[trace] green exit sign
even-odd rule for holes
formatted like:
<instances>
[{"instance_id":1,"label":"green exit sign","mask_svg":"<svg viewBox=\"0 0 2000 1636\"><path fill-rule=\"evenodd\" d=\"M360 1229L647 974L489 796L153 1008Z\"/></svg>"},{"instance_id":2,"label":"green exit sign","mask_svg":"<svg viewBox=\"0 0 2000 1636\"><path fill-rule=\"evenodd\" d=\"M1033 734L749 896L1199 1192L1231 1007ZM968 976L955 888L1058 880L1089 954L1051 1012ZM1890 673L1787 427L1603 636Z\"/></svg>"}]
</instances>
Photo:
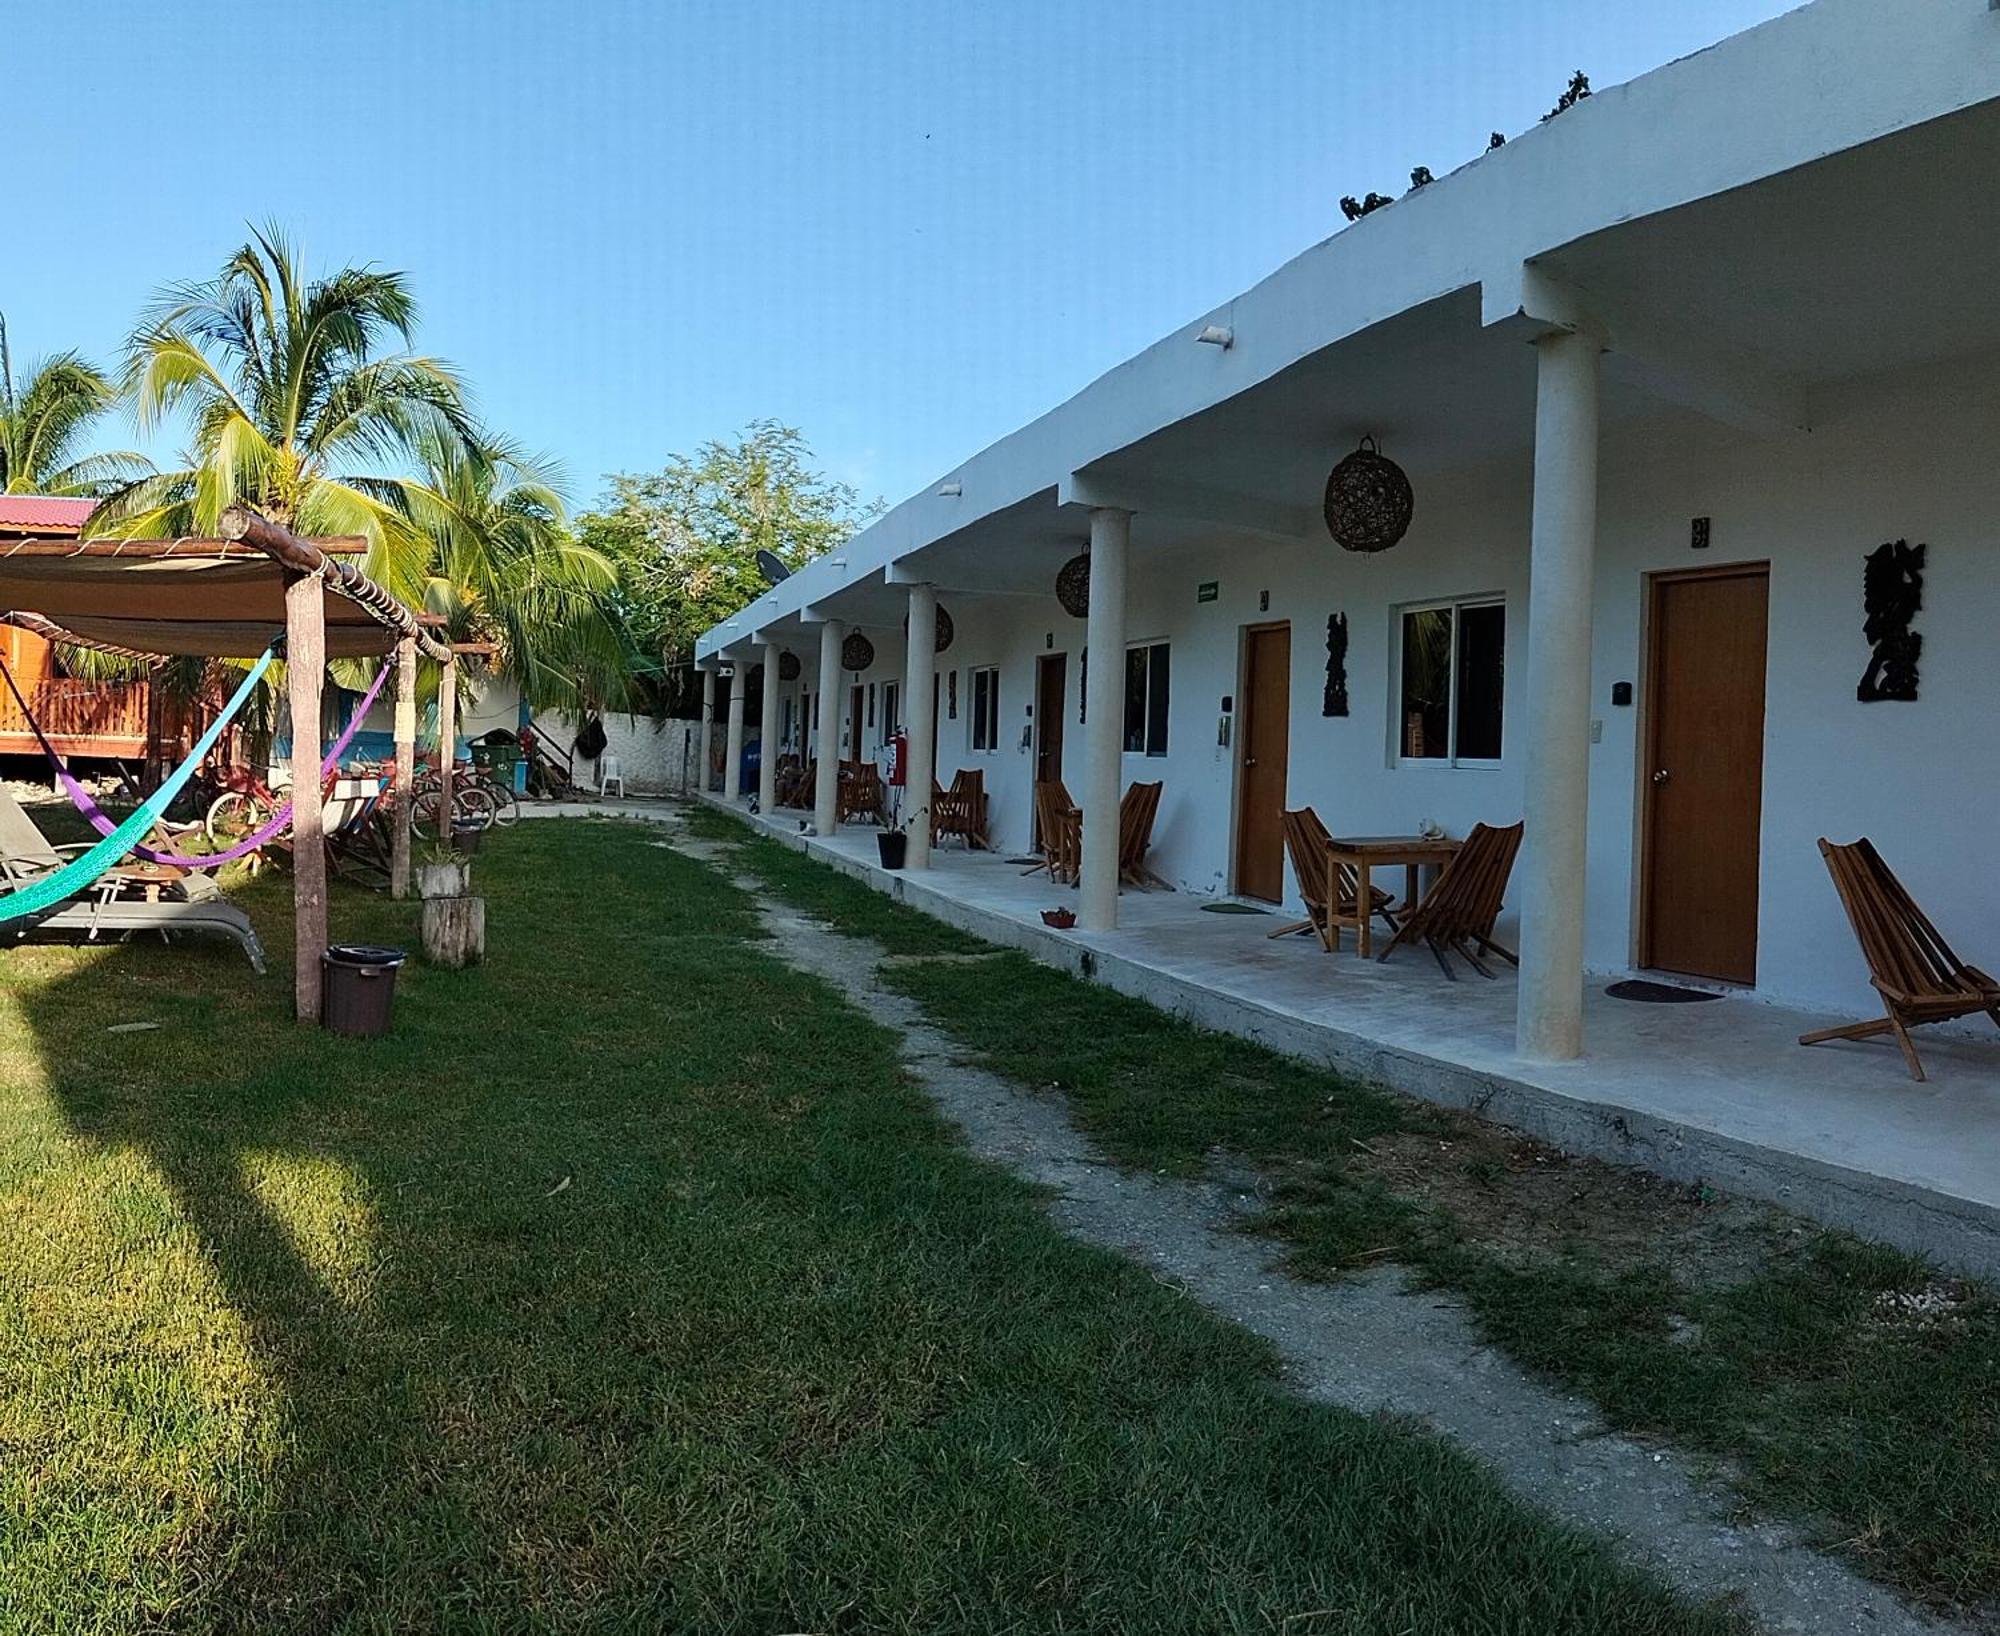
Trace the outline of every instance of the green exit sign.
<instances>
[{"instance_id":1,"label":"green exit sign","mask_svg":"<svg viewBox=\"0 0 2000 1636\"><path fill-rule=\"evenodd\" d=\"M1197 590L1197 603L1208 603L1217 601L1219 596L1219 581L1208 581L1199 583Z\"/></svg>"}]
</instances>

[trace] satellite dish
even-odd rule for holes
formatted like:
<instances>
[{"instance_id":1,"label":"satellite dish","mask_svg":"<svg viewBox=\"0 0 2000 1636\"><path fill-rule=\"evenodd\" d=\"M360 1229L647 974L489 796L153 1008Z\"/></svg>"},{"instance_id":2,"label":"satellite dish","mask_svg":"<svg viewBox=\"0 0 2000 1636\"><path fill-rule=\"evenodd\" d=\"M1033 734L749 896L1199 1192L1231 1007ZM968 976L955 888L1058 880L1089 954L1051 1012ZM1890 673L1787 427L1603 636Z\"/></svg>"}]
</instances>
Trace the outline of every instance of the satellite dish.
<instances>
[{"instance_id":1,"label":"satellite dish","mask_svg":"<svg viewBox=\"0 0 2000 1636\"><path fill-rule=\"evenodd\" d=\"M775 585L789 577L791 571L775 553L767 549L759 549L755 554L755 560L759 569L769 584Z\"/></svg>"}]
</instances>

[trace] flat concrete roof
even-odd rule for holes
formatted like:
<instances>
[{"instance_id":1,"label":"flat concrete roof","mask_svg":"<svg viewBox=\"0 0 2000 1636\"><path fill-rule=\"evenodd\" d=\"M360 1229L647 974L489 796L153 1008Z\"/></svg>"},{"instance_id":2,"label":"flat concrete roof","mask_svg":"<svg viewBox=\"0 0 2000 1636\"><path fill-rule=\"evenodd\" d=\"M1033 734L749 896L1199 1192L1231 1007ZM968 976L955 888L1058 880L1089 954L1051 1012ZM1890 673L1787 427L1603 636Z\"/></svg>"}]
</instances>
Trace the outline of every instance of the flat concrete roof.
<instances>
[{"instance_id":1,"label":"flat concrete roof","mask_svg":"<svg viewBox=\"0 0 2000 1636\"><path fill-rule=\"evenodd\" d=\"M1610 346L1652 390L1711 414L1799 424L1798 391L1815 371L1862 370L1946 343L1964 348L2000 341L1990 171L2000 154L2000 120L1980 118L1929 144L1893 140L2000 103L2000 15L1984 0L1821 0L1592 98L1308 249L1248 291L1185 324L1034 422L985 449L698 640L700 662L823 605L836 612L894 586L895 566L919 557L914 576L940 579L954 541L983 569L1016 542L1053 549L1079 536L1088 503L1128 503L1208 521L1222 508L1261 532L1306 535L1296 490L1246 467L1235 490L1170 493L1169 431L1201 423L1209 449L1249 445L1257 417L1233 408L1336 352L1375 366L1347 373L1345 407L1313 426L1328 455L1384 418L1370 391L1420 363L1452 391L1451 368L1471 372L1464 412L1518 415L1520 358L1510 362L1477 339L1483 330L1504 344L1568 321L1579 302L1608 325ZM1789 328L1770 358L1716 328L1737 311ZM1772 289L1772 279L1812 266L1838 288ZM1196 342L1210 323L1232 330L1229 348ZM1819 345L1830 334L1872 339L1873 349ZM1877 156L1829 171L1828 161L1870 152ZM1759 190L1754 209L1731 207L1744 190Z\"/></svg>"}]
</instances>

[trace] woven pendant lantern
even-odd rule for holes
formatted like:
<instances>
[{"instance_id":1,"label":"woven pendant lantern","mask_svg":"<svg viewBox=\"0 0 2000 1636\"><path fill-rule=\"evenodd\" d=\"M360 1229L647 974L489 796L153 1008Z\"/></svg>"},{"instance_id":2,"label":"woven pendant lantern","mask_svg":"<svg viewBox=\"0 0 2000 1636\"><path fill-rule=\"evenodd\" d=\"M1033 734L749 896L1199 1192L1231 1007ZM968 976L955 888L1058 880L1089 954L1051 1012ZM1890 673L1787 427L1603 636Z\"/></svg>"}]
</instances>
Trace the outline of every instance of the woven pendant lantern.
<instances>
[{"instance_id":1,"label":"woven pendant lantern","mask_svg":"<svg viewBox=\"0 0 2000 1636\"><path fill-rule=\"evenodd\" d=\"M801 673L801 662L797 655L789 651L782 651L779 656L778 673L781 680L787 682L797 680Z\"/></svg>"},{"instance_id":2,"label":"woven pendant lantern","mask_svg":"<svg viewBox=\"0 0 2000 1636\"><path fill-rule=\"evenodd\" d=\"M1373 436L1363 438L1358 448L1333 468L1325 491L1324 518L1332 538L1344 549L1362 554L1388 550L1403 538L1412 520L1414 504L1412 487L1400 466L1380 453Z\"/></svg>"},{"instance_id":3,"label":"woven pendant lantern","mask_svg":"<svg viewBox=\"0 0 2000 1636\"><path fill-rule=\"evenodd\" d=\"M934 653L943 653L950 647L955 636L955 625L949 613L941 605L936 608L935 637ZM903 629L906 640L908 635L909 621L906 614L903 621Z\"/></svg>"},{"instance_id":4,"label":"woven pendant lantern","mask_svg":"<svg viewBox=\"0 0 2000 1636\"><path fill-rule=\"evenodd\" d=\"M1074 618L1087 619L1089 608L1090 558L1087 550L1068 560L1058 572L1055 589L1057 598L1062 608Z\"/></svg>"},{"instance_id":5,"label":"woven pendant lantern","mask_svg":"<svg viewBox=\"0 0 2000 1636\"><path fill-rule=\"evenodd\" d=\"M856 672L864 671L874 665L875 651L869 637L859 632L853 632L846 637L841 648L842 667L846 670Z\"/></svg>"}]
</instances>

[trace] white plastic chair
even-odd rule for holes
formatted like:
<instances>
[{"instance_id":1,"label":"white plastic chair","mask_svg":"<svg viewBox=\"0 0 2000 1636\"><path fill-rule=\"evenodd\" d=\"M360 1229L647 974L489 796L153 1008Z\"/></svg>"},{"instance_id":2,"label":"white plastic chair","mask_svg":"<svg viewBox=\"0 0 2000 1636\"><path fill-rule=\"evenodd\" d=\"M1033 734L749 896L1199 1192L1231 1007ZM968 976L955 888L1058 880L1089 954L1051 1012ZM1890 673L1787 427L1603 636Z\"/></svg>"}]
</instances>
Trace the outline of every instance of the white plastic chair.
<instances>
[{"instance_id":1,"label":"white plastic chair","mask_svg":"<svg viewBox=\"0 0 2000 1636\"><path fill-rule=\"evenodd\" d=\"M625 785L618 756L606 753L598 759L599 795L610 796L612 784L616 784L618 797L623 799L625 795Z\"/></svg>"}]
</instances>

